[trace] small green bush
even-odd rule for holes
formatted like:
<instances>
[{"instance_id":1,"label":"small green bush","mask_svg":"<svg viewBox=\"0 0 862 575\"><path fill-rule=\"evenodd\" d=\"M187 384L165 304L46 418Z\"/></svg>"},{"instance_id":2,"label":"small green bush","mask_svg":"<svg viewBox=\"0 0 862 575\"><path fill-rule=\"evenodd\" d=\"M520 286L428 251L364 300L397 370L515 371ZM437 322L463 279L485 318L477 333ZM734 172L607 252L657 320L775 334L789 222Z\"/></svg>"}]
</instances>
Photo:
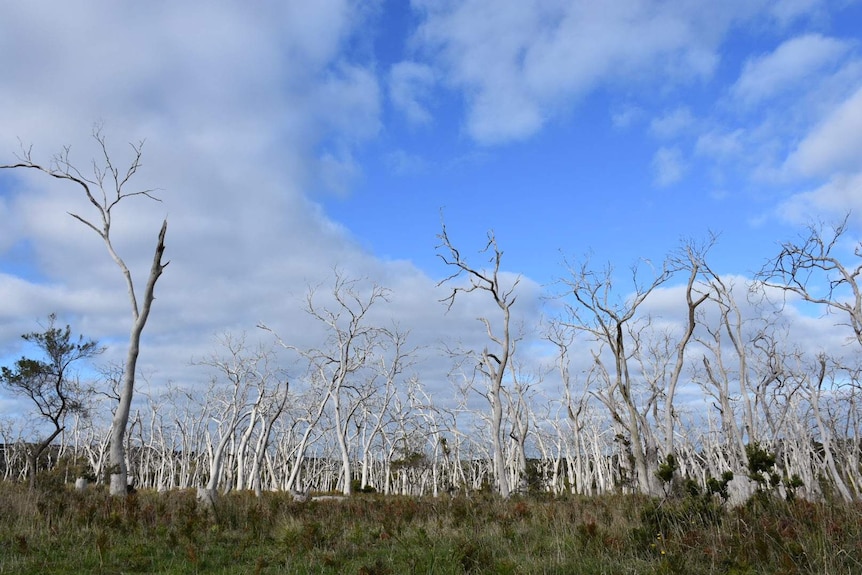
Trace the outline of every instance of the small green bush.
<instances>
[{"instance_id":1,"label":"small green bush","mask_svg":"<svg viewBox=\"0 0 862 575\"><path fill-rule=\"evenodd\" d=\"M507 501L490 494L467 497L419 499L368 494L341 501L296 503L286 494L266 493L260 499L245 491L220 496L213 514L201 512L192 491L158 493L145 491L120 499L110 497L103 488L77 492L70 488L32 493L23 485L0 482L0 572L27 575L61 573L240 573L275 574L516 573L520 574L681 573L688 575L741 573L861 573L862 505L771 499L730 510L711 491L695 489L683 480L679 491L661 500L626 494L597 497L515 497Z\"/></svg>"}]
</instances>

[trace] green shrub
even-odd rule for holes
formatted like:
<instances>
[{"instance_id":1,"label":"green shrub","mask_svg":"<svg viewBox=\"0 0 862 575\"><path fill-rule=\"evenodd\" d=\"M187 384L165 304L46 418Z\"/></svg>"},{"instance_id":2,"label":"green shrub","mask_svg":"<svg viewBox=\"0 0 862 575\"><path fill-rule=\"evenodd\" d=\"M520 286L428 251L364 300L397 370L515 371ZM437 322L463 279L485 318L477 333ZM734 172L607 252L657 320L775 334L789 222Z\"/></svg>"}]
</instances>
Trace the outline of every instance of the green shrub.
<instances>
[{"instance_id":1,"label":"green shrub","mask_svg":"<svg viewBox=\"0 0 862 575\"><path fill-rule=\"evenodd\" d=\"M681 573L688 575L741 573L861 573L862 506L774 499L729 510L708 490L695 489L683 480L678 494L660 500L634 495L539 497L517 497L507 501L488 493L468 499L388 497L372 494L343 501L296 503L286 494L266 493L260 499L242 491L220 497L215 515L201 514L192 491L178 491L161 494L143 491L123 499L111 498L104 489L31 493L24 485L0 482L0 574L155 572L171 574L188 573L328 574L345 573L516 573L520 574Z\"/></svg>"}]
</instances>

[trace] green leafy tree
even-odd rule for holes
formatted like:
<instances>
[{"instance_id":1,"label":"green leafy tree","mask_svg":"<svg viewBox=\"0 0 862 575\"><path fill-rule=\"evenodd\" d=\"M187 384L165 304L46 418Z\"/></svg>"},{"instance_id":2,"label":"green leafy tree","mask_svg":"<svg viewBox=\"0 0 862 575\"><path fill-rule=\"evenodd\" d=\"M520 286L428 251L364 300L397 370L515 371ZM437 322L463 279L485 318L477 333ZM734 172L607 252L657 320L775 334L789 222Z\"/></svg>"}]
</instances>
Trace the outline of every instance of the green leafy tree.
<instances>
[{"instance_id":1,"label":"green leafy tree","mask_svg":"<svg viewBox=\"0 0 862 575\"><path fill-rule=\"evenodd\" d=\"M664 462L660 462L656 475L662 482L665 486L666 492L674 478L674 474L678 467L675 457L671 452L666 457Z\"/></svg>"},{"instance_id":2,"label":"green leafy tree","mask_svg":"<svg viewBox=\"0 0 862 575\"><path fill-rule=\"evenodd\" d=\"M88 392L81 386L71 370L72 364L81 360L93 358L104 350L93 340L85 340L82 335L73 341L69 324L62 328L56 327L56 314L51 314L45 331L25 334L20 337L39 348L43 356L42 360L22 357L16 361L12 369L4 365L0 370L0 384L16 395L25 397L31 401L40 415L54 427L48 436L31 446L28 453L30 488L36 488L36 465L39 457L63 430L67 414L86 413L85 400Z\"/></svg>"},{"instance_id":3,"label":"green leafy tree","mask_svg":"<svg viewBox=\"0 0 862 575\"><path fill-rule=\"evenodd\" d=\"M775 487L780 481L780 476L773 472L776 462L776 458L775 454L770 452L758 442L754 442L746 445L746 452L749 463L749 477L756 482L762 489L768 481L771 487Z\"/></svg>"}]
</instances>

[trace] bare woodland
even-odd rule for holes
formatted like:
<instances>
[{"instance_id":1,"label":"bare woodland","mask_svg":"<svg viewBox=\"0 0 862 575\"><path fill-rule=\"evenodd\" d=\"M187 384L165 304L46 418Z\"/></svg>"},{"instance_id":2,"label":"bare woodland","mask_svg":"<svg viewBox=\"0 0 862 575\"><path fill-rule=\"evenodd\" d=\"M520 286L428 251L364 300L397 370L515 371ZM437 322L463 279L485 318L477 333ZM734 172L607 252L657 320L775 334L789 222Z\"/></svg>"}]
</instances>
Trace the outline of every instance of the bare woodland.
<instances>
[{"instance_id":1,"label":"bare woodland","mask_svg":"<svg viewBox=\"0 0 862 575\"><path fill-rule=\"evenodd\" d=\"M124 191L139 164L140 153L126 173L113 168L102 138L96 134L106 157L94 177L84 177L61 154L49 168L33 163L28 154L9 168L32 168L79 185L95 208L98 220L72 215L99 235L127 281L133 319L128 353L115 399L91 393L87 410L64 412L41 459L32 458L34 440L8 422L1 423L3 480L24 480L39 469L59 469L71 483L80 475L110 484L111 493L122 494L132 478L137 489L203 489L209 499L231 490L353 493L368 490L389 494L436 495L487 489L506 497L516 493L585 494L632 491L661 497L685 481L705 491L733 478L738 492L769 489L787 496L857 500L862 496L860 445L862 374L862 243L849 253L840 251L848 239L846 219L835 227L813 226L797 241L790 241L753 279L729 278L713 271L708 255L717 238L683 244L662 262L642 262L623 271L585 259L565 262L560 280L549 288L552 314L535 327L514 323L519 279L503 272L504 253L493 234L472 262L442 228L438 254L452 274L439 283L447 295L433 304L456 314L466 298L487 298L493 312L478 318L487 340L479 349L444 341L434 350L416 348L397 323L381 323L391 294L385 286L335 270L330 284L309 289L302 311L327 334L316 348L301 348L263 324L248 334L222 334L210 357L192 359L209 381L205 390L170 385L157 395L134 395L136 361L156 282L164 270L165 224L159 233L153 262L142 294L111 242L111 212L130 196L152 193ZM801 300L846 330L847 344L833 351L800 349L788 335L793 328L787 306ZM449 381L426 380L420 368L428 359L448 365ZM652 301L674 297L672 318L655 315Z\"/></svg>"}]
</instances>

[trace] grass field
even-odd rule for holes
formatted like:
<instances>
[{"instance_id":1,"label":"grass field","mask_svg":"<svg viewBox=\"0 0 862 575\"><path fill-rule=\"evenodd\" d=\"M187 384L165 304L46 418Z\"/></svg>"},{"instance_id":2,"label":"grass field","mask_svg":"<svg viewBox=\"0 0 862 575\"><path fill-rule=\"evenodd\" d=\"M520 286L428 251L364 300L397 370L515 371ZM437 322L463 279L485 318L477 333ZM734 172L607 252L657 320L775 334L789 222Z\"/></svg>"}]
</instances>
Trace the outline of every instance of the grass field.
<instances>
[{"instance_id":1,"label":"grass field","mask_svg":"<svg viewBox=\"0 0 862 575\"><path fill-rule=\"evenodd\" d=\"M418 499L361 494L347 501L293 502L288 494L269 493L258 499L248 492L222 496L213 512L201 510L192 492L140 492L118 500L95 488L81 494L61 485L32 492L20 484L0 483L0 573L21 575L86 573L249 574L499 574L747 574L751 573L852 575L862 573L862 507L756 498L743 507L728 511L710 497L689 495L661 501L626 495L586 498L513 498L505 502L489 495L456 498Z\"/></svg>"}]
</instances>

